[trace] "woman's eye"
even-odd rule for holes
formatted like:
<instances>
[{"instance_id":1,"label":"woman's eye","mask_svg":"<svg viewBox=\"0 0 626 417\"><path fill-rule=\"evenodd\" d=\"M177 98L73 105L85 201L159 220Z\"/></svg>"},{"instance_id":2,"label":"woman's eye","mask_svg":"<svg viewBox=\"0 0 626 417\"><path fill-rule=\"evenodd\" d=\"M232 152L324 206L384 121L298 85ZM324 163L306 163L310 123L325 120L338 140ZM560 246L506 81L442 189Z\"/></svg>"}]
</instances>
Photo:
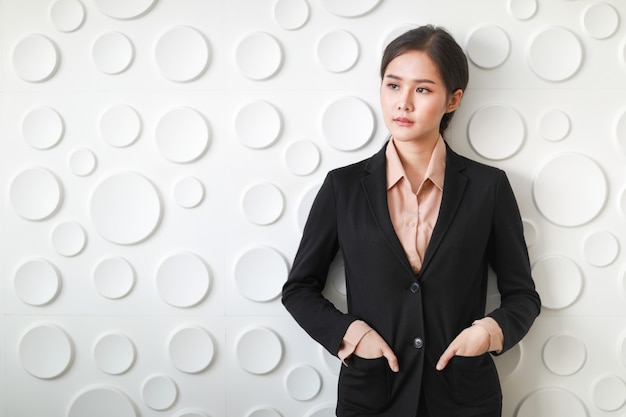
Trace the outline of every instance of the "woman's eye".
<instances>
[{"instance_id":1,"label":"woman's eye","mask_svg":"<svg viewBox=\"0 0 626 417\"><path fill-rule=\"evenodd\" d=\"M392 89L392 90L396 90L400 87L397 84L391 83L387 85L389 86L388 87Z\"/></svg>"},{"instance_id":2,"label":"woman's eye","mask_svg":"<svg viewBox=\"0 0 626 417\"><path fill-rule=\"evenodd\" d=\"M421 94L423 94L429 92L429 90L423 87L419 87L416 89L416 93L417 92Z\"/></svg>"}]
</instances>

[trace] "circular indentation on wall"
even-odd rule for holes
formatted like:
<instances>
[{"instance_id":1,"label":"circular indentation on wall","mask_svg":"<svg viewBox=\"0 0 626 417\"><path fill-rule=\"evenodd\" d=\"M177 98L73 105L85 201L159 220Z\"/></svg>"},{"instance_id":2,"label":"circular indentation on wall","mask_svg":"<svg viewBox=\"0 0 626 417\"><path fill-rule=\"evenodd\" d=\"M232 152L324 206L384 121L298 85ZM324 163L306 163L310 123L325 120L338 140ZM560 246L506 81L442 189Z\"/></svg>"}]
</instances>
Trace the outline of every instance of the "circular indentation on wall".
<instances>
[{"instance_id":1,"label":"circular indentation on wall","mask_svg":"<svg viewBox=\"0 0 626 417\"><path fill-rule=\"evenodd\" d=\"M183 411L175 415L175 417L209 417L209 416L202 412L198 411Z\"/></svg>"},{"instance_id":2,"label":"circular indentation on wall","mask_svg":"<svg viewBox=\"0 0 626 417\"><path fill-rule=\"evenodd\" d=\"M541 296L542 305L547 308L554 309L562 309L569 306L576 301L582 292L583 282L583 275L575 262L563 256L549 256L539 260L532 268L532 274L538 291Z\"/></svg>"},{"instance_id":3,"label":"circular indentation on wall","mask_svg":"<svg viewBox=\"0 0 626 417\"><path fill-rule=\"evenodd\" d=\"M533 183L533 194L535 203L543 216L555 224L562 226L579 226L588 222L597 216L604 207L608 190L608 186L602 169L591 159L583 155L575 153L567 153L556 156L545 164L540 170ZM585 192L581 193L582 188Z\"/></svg>"},{"instance_id":4,"label":"circular indentation on wall","mask_svg":"<svg viewBox=\"0 0 626 417\"><path fill-rule=\"evenodd\" d=\"M565 80L571 77L578 71L583 59L583 52L581 44L577 38L573 33L566 29L558 27L554 27L543 30L532 39L528 48L528 58L531 69L541 78L547 81L556 82ZM559 51L558 55L555 51Z\"/></svg>"},{"instance_id":5,"label":"circular indentation on wall","mask_svg":"<svg viewBox=\"0 0 626 417\"><path fill-rule=\"evenodd\" d=\"M485 158L493 160L500 160L510 158L522 147L525 136L525 127L524 122L518 112L511 108L503 105L490 105L480 109L474 113L470 120L468 128L469 141L472 147L477 153Z\"/></svg>"},{"instance_id":6,"label":"circular indentation on wall","mask_svg":"<svg viewBox=\"0 0 626 417\"><path fill-rule=\"evenodd\" d=\"M246 417L282 417L282 416L279 412L272 408L260 407L262 408L256 408L253 410L249 411L246 415Z\"/></svg>"},{"instance_id":7,"label":"circular indentation on wall","mask_svg":"<svg viewBox=\"0 0 626 417\"><path fill-rule=\"evenodd\" d=\"M138 138L141 132L142 126L140 117L136 111L132 107L125 105L114 105L105 110L99 121L99 129L101 136L105 142L114 147L125 147L134 143Z\"/></svg>"},{"instance_id":8,"label":"circular indentation on wall","mask_svg":"<svg viewBox=\"0 0 626 417\"><path fill-rule=\"evenodd\" d=\"M542 354L544 363L547 368L556 375L565 376L573 375L583 367L586 361L587 353L585 344L579 339L570 335L561 334L550 337L544 346Z\"/></svg>"},{"instance_id":9,"label":"circular indentation on wall","mask_svg":"<svg viewBox=\"0 0 626 417\"><path fill-rule=\"evenodd\" d=\"M351 97L346 97L337 100L332 103L324 110L321 123L322 131L329 144L336 149L343 151L351 151L359 149L368 143L372 136L375 126L375 120L372 112L369 106L363 101L357 98Z\"/></svg>"},{"instance_id":10,"label":"circular indentation on wall","mask_svg":"<svg viewBox=\"0 0 626 417\"><path fill-rule=\"evenodd\" d=\"M163 157L175 163L185 163L192 162L200 158L205 152L209 145L210 135L210 130L207 122L201 114L192 108L181 107L170 111L161 117L157 125L155 135L156 142Z\"/></svg>"},{"instance_id":11,"label":"circular indentation on wall","mask_svg":"<svg viewBox=\"0 0 626 417\"><path fill-rule=\"evenodd\" d=\"M288 272L288 266L281 254L272 248L266 247L259 247L250 250L243 254L236 262L234 273L235 282L240 293L245 297L250 300L258 302L265 302L274 299L280 295L282 285L286 280Z\"/></svg>"},{"instance_id":12,"label":"circular indentation on wall","mask_svg":"<svg viewBox=\"0 0 626 417\"><path fill-rule=\"evenodd\" d=\"M56 45L45 36L34 34L26 37L19 41L15 47L13 53L13 65L16 72L19 77L26 81L33 82L40 82L45 81L54 75L58 67L60 59Z\"/></svg>"},{"instance_id":13,"label":"circular indentation on wall","mask_svg":"<svg viewBox=\"0 0 626 417\"><path fill-rule=\"evenodd\" d=\"M323 405L325 406L321 406L317 407L312 411L306 414L305 417L335 417L335 407L331 405Z\"/></svg>"},{"instance_id":14,"label":"circular indentation on wall","mask_svg":"<svg viewBox=\"0 0 626 417\"><path fill-rule=\"evenodd\" d=\"M51 242L53 247L59 255L70 257L75 256L82 252L87 242L87 237L85 231L81 225L73 221L68 221L59 224L53 228L51 235Z\"/></svg>"},{"instance_id":15,"label":"circular indentation on wall","mask_svg":"<svg viewBox=\"0 0 626 417\"><path fill-rule=\"evenodd\" d=\"M71 153L68 159L69 168L74 175L81 176L87 176L91 174L95 170L97 163L96 157L94 153L90 150L85 148L75 150Z\"/></svg>"},{"instance_id":16,"label":"circular indentation on wall","mask_svg":"<svg viewBox=\"0 0 626 417\"><path fill-rule=\"evenodd\" d=\"M332 285L332 288L340 294L346 297L347 291L345 277L345 265L342 254L343 253L339 252L331 264L328 274L328 279Z\"/></svg>"},{"instance_id":17,"label":"circular indentation on wall","mask_svg":"<svg viewBox=\"0 0 626 417\"><path fill-rule=\"evenodd\" d=\"M519 407L515 417L552 417L557 416L580 417L587 417L588 415L584 406L580 398L569 392L558 388L543 388L532 393L523 400Z\"/></svg>"},{"instance_id":18,"label":"circular indentation on wall","mask_svg":"<svg viewBox=\"0 0 626 417\"><path fill-rule=\"evenodd\" d=\"M59 274L56 268L46 260L40 259L34 259L25 262L18 267L14 277L14 287L16 294L20 300L27 304L37 306L43 306L53 301L58 294L61 288L61 282Z\"/></svg>"},{"instance_id":19,"label":"circular indentation on wall","mask_svg":"<svg viewBox=\"0 0 626 417\"><path fill-rule=\"evenodd\" d=\"M236 47L235 56L237 67L244 76L253 80L265 80L275 75L282 65L283 59L283 52L280 43L272 36L266 33L260 32L256 32L245 37Z\"/></svg>"},{"instance_id":20,"label":"circular indentation on wall","mask_svg":"<svg viewBox=\"0 0 626 417\"><path fill-rule=\"evenodd\" d=\"M622 112L622 113L618 118L615 124L614 132L615 138L619 148L621 149L622 153L626 155L626 112Z\"/></svg>"},{"instance_id":21,"label":"circular indentation on wall","mask_svg":"<svg viewBox=\"0 0 626 417\"><path fill-rule=\"evenodd\" d=\"M265 328L257 328L247 331L239 337L236 343L236 353L239 364L241 368L250 373L259 375L266 374L274 370L281 360L283 356L283 348L281 340L272 330Z\"/></svg>"},{"instance_id":22,"label":"circular indentation on wall","mask_svg":"<svg viewBox=\"0 0 626 417\"><path fill-rule=\"evenodd\" d=\"M466 50L469 58L476 66L486 69L493 69L505 62L509 55L511 45L508 37L505 31L500 27L493 25L486 25L476 29L470 33L467 42Z\"/></svg>"},{"instance_id":23,"label":"circular indentation on wall","mask_svg":"<svg viewBox=\"0 0 626 417\"><path fill-rule=\"evenodd\" d=\"M17 175L11 183L9 195L13 207L17 214L26 219L31 220L42 220L54 214L61 204L62 194L61 186L54 175L44 168L31 168L23 171Z\"/></svg>"},{"instance_id":24,"label":"circular indentation on wall","mask_svg":"<svg viewBox=\"0 0 626 417\"><path fill-rule=\"evenodd\" d=\"M72 342L63 330L53 325L47 324L38 325L28 330L22 337L19 344L19 357L23 367L29 373L35 377L43 379L53 379L63 374L71 365L73 358L73 351Z\"/></svg>"},{"instance_id":25,"label":"circular indentation on wall","mask_svg":"<svg viewBox=\"0 0 626 417\"><path fill-rule=\"evenodd\" d=\"M626 385L622 379L617 376L612 375L610 376L602 377L595 381L592 387L592 399L595 406L604 411L615 411L626 405Z\"/></svg>"},{"instance_id":26,"label":"circular indentation on wall","mask_svg":"<svg viewBox=\"0 0 626 417\"><path fill-rule=\"evenodd\" d=\"M528 247L533 245L537 240L538 236L538 232L537 228L533 222L529 220L524 219L523 222L524 236L526 244Z\"/></svg>"},{"instance_id":27,"label":"circular indentation on wall","mask_svg":"<svg viewBox=\"0 0 626 417\"><path fill-rule=\"evenodd\" d=\"M180 207L187 208L193 208L198 206L204 199L204 186L197 178L191 177L185 177L176 182L173 192L174 200Z\"/></svg>"},{"instance_id":28,"label":"circular indentation on wall","mask_svg":"<svg viewBox=\"0 0 626 417\"><path fill-rule=\"evenodd\" d=\"M269 146L276 141L282 130L282 121L281 116L277 109L272 105L263 101L255 101L244 106L237 114L235 122L235 129L241 143L246 146L253 149L261 149Z\"/></svg>"},{"instance_id":29,"label":"circular indentation on wall","mask_svg":"<svg viewBox=\"0 0 626 417\"><path fill-rule=\"evenodd\" d=\"M497 367L499 377L502 379L509 377L518 367L520 363L521 359L521 348L519 344L517 344L503 355L498 356L494 356L494 361Z\"/></svg>"},{"instance_id":30,"label":"circular indentation on wall","mask_svg":"<svg viewBox=\"0 0 626 417\"><path fill-rule=\"evenodd\" d=\"M64 124L63 120L57 111L47 106L40 106L30 111L24 118L22 122L22 132L25 142L30 146L36 149L49 149L57 145L63 136L64 132Z\"/></svg>"},{"instance_id":31,"label":"circular indentation on wall","mask_svg":"<svg viewBox=\"0 0 626 417\"><path fill-rule=\"evenodd\" d=\"M320 346L319 348L320 354L322 358L323 363L325 363L328 369L332 374L337 376L339 375L342 364L338 357L331 354L324 348Z\"/></svg>"},{"instance_id":32,"label":"circular indentation on wall","mask_svg":"<svg viewBox=\"0 0 626 417\"><path fill-rule=\"evenodd\" d=\"M151 409L161 411L169 409L176 401L178 397L178 390L177 386L173 380L167 376L163 375L155 375L147 379L142 386L142 397L146 405Z\"/></svg>"},{"instance_id":33,"label":"circular indentation on wall","mask_svg":"<svg viewBox=\"0 0 626 417\"><path fill-rule=\"evenodd\" d=\"M319 149L312 141L304 140L292 143L288 146L285 153L285 162L288 169L292 174L300 176L305 176L314 172L318 167L321 159L321 155Z\"/></svg>"},{"instance_id":34,"label":"circular indentation on wall","mask_svg":"<svg viewBox=\"0 0 626 417\"><path fill-rule=\"evenodd\" d=\"M132 366L135 360L135 348L131 340L123 334L113 333L103 335L96 341L93 353L95 362L100 370L108 374L115 375L119 375L128 371Z\"/></svg>"},{"instance_id":35,"label":"circular indentation on wall","mask_svg":"<svg viewBox=\"0 0 626 417\"><path fill-rule=\"evenodd\" d=\"M95 228L105 239L118 244L133 244L138 243L149 237L155 230L160 220L161 212L161 204L158 193L152 184L141 175L131 172L123 172L111 176L101 182L96 188L92 196L90 204L91 215Z\"/></svg>"},{"instance_id":36,"label":"circular indentation on wall","mask_svg":"<svg viewBox=\"0 0 626 417\"><path fill-rule=\"evenodd\" d=\"M603 2L596 2L596 3L589 5L583 13L582 18L582 25L589 35L597 39L605 39L610 37L617 31L619 24L619 16L614 7L607 3Z\"/></svg>"},{"instance_id":37,"label":"circular indentation on wall","mask_svg":"<svg viewBox=\"0 0 626 417\"><path fill-rule=\"evenodd\" d=\"M203 34L193 28L184 26L180 26L169 30L158 41L155 50L155 57L156 63L163 76L171 81L182 82L192 81L200 77L205 71L209 64L211 52L209 45Z\"/></svg>"},{"instance_id":38,"label":"circular indentation on wall","mask_svg":"<svg viewBox=\"0 0 626 417\"><path fill-rule=\"evenodd\" d=\"M512 16L519 20L526 20L532 18L535 14L537 10L538 6L536 0L509 0L508 3L509 12L510 12Z\"/></svg>"},{"instance_id":39,"label":"circular indentation on wall","mask_svg":"<svg viewBox=\"0 0 626 417\"><path fill-rule=\"evenodd\" d=\"M50 18L53 25L56 29L62 32L72 32L80 28L84 22L85 14L84 8L81 2L77 0L58 0L51 6L50 13Z\"/></svg>"},{"instance_id":40,"label":"circular indentation on wall","mask_svg":"<svg viewBox=\"0 0 626 417\"><path fill-rule=\"evenodd\" d=\"M381 0L321 0L321 2L326 9L331 13L341 17L358 17L370 12L379 4Z\"/></svg>"},{"instance_id":41,"label":"circular indentation on wall","mask_svg":"<svg viewBox=\"0 0 626 417\"><path fill-rule=\"evenodd\" d=\"M171 336L169 343L169 352L170 358L174 366L182 372L194 374L204 371L210 364L213 359L214 353L214 345L210 334L205 330L199 327L187 327L179 330Z\"/></svg>"},{"instance_id":42,"label":"circular indentation on wall","mask_svg":"<svg viewBox=\"0 0 626 417\"><path fill-rule=\"evenodd\" d=\"M618 347L618 356L624 366L626 366L626 333L622 338L622 339L619 346ZM625 295L626 293L626 271L624 271L623 276L623 287L625 291Z\"/></svg>"},{"instance_id":43,"label":"circular indentation on wall","mask_svg":"<svg viewBox=\"0 0 626 417\"><path fill-rule=\"evenodd\" d=\"M286 389L290 396L295 399L301 401L307 401L315 397L320 391L322 384L321 378L318 372L313 368L309 366L297 366L288 371L285 381Z\"/></svg>"},{"instance_id":44,"label":"circular indentation on wall","mask_svg":"<svg viewBox=\"0 0 626 417\"><path fill-rule=\"evenodd\" d=\"M626 188L625 188L621 191L620 196L618 202L618 207L622 214L622 215L626 217Z\"/></svg>"},{"instance_id":45,"label":"circular indentation on wall","mask_svg":"<svg viewBox=\"0 0 626 417\"><path fill-rule=\"evenodd\" d=\"M95 64L101 72L112 75L121 73L127 69L132 63L134 55L134 49L132 43L124 34L117 32L110 32L104 34L97 38L92 47L92 57Z\"/></svg>"},{"instance_id":46,"label":"circular indentation on wall","mask_svg":"<svg viewBox=\"0 0 626 417\"><path fill-rule=\"evenodd\" d=\"M156 2L156 0L95 0L96 5L101 12L113 18L120 19L130 19L138 17L144 14L150 10Z\"/></svg>"},{"instance_id":47,"label":"circular indentation on wall","mask_svg":"<svg viewBox=\"0 0 626 417\"><path fill-rule=\"evenodd\" d=\"M308 21L310 10L306 0L277 0L274 6L274 17L276 21L283 29L290 30L295 30L301 28Z\"/></svg>"},{"instance_id":48,"label":"circular indentation on wall","mask_svg":"<svg viewBox=\"0 0 626 417\"><path fill-rule=\"evenodd\" d=\"M559 110L555 109L547 112L542 115L539 122L539 131L544 139L555 142L562 140L569 134L571 126L570 120L567 114Z\"/></svg>"},{"instance_id":49,"label":"circular indentation on wall","mask_svg":"<svg viewBox=\"0 0 626 417\"><path fill-rule=\"evenodd\" d=\"M592 266L602 267L610 265L616 260L619 253L619 243L616 237L608 231L601 231L589 235L585 240L583 244L583 252L586 259Z\"/></svg>"},{"instance_id":50,"label":"circular indentation on wall","mask_svg":"<svg viewBox=\"0 0 626 417\"><path fill-rule=\"evenodd\" d=\"M126 395L113 388L103 387L96 387L94 388L89 388L80 393L71 405L68 413L68 417L83 417L87 416L94 417L108 417L112 416L119 417L137 417L134 405Z\"/></svg>"},{"instance_id":51,"label":"circular indentation on wall","mask_svg":"<svg viewBox=\"0 0 626 417\"><path fill-rule=\"evenodd\" d=\"M126 259L118 257L112 257L100 261L95 268L93 274L94 284L97 291L101 296L111 299L117 299L125 297L133 288L135 280L135 274L133 268Z\"/></svg>"},{"instance_id":52,"label":"circular indentation on wall","mask_svg":"<svg viewBox=\"0 0 626 417\"><path fill-rule=\"evenodd\" d=\"M321 185L317 185L307 191L300 201L298 208L298 213L297 217L300 230L304 230L309 213L313 203L319 191Z\"/></svg>"},{"instance_id":53,"label":"circular indentation on wall","mask_svg":"<svg viewBox=\"0 0 626 417\"><path fill-rule=\"evenodd\" d=\"M318 59L324 68L328 71L338 73L346 71L353 67L359 58L359 45L357 39L350 33L344 30L334 30L322 36L317 46L317 55Z\"/></svg>"},{"instance_id":54,"label":"circular indentation on wall","mask_svg":"<svg viewBox=\"0 0 626 417\"><path fill-rule=\"evenodd\" d=\"M282 215L284 208L284 198L282 192L274 185L270 183L259 183L248 188L243 195L242 207L247 219L253 223L260 225L268 225L274 223Z\"/></svg>"},{"instance_id":55,"label":"circular indentation on wall","mask_svg":"<svg viewBox=\"0 0 626 417\"><path fill-rule=\"evenodd\" d=\"M203 260L196 255L191 253L180 253L171 256L164 260L159 266L156 275L156 284L160 297L167 303L175 307L185 308L194 306L201 302L207 295L210 285L210 274Z\"/></svg>"}]
</instances>

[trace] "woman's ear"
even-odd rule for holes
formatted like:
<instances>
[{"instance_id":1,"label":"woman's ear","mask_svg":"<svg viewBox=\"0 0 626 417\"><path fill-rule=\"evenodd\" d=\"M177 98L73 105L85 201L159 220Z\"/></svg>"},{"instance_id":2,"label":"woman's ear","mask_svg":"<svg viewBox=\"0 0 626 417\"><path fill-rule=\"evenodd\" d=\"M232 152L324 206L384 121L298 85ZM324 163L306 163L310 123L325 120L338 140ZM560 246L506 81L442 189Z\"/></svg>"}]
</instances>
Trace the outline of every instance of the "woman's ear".
<instances>
[{"instance_id":1,"label":"woman's ear","mask_svg":"<svg viewBox=\"0 0 626 417\"><path fill-rule=\"evenodd\" d=\"M459 106L460 105L463 94L463 90L457 88L448 100L447 108L447 112L449 113L455 111Z\"/></svg>"}]
</instances>

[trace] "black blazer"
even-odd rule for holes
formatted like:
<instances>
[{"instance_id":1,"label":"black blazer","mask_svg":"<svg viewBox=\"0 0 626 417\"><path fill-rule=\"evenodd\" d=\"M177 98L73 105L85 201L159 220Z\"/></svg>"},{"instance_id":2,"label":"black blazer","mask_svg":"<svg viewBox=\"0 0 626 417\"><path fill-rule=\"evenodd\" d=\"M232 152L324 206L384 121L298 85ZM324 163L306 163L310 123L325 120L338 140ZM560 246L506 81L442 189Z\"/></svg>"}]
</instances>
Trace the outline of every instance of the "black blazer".
<instances>
[{"instance_id":1,"label":"black blazer","mask_svg":"<svg viewBox=\"0 0 626 417\"><path fill-rule=\"evenodd\" d=\"M465 158L452 151L447 145L445 180L440 211L419 275L414 274L391 222L387 204L385 147L369 159L329 172L311 208L298 251L283 290L282 303L303 328L332 354L337 354L348 326L356 319L364 320L384 338L398 356L400 373L390 372L385 358L367 360L352 355L341 368L338 390L337 416L415 417L422 388L432 417L498 416L501 412L501 390L495 366L489 354L476 357L454 357L443 371L437 371L434 366L450 342L465 328L485 315L488 264L495 270L502 305L488 315L497 321L504 333L504 352L517 344L527 332L540 310L540 300L533 283L519 210L509 182L503 171ZM344 314L322 296L330 264L341 249L345 267L348 313Z\"/></svg>"}]
</instances>

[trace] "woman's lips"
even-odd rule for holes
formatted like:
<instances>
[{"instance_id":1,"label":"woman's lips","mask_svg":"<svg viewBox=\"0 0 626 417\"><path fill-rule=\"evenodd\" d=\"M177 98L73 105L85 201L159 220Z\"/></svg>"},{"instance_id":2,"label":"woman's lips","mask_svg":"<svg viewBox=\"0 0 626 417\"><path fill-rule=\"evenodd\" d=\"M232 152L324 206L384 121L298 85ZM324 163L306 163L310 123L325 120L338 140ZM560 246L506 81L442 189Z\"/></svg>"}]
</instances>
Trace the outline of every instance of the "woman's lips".
<instances>
[{"instance_id":1,"label":"woman's lips","mask_svg":"<svg viewBox=\"0 0 626 417\"><path fill-rule=\"evenodd\" d=\"M413 125L413 122L409 119L402 117L398 117L400 118L395 118L393 119L395 123L401 126L409 126Z\"/></svg>"}]
</instances>

